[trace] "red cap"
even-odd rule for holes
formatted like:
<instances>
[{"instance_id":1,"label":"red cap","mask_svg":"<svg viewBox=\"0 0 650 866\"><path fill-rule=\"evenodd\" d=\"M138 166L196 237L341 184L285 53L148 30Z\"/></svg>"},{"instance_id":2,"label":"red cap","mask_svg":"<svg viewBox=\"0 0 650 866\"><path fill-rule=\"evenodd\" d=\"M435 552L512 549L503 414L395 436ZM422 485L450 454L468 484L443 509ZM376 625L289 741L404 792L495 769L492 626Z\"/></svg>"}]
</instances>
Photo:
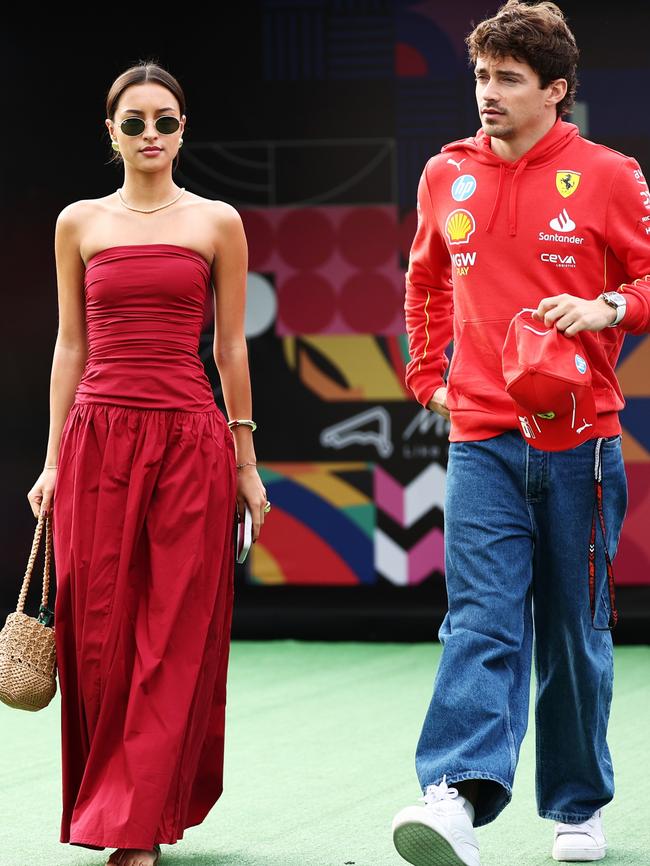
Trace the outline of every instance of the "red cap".
<instances>
[{"instance_id":1,"label":"red cap","mask_svg":"<svg viewBox=\"0 0 650 866\"><path fill-rule=\"evenodd\" d=\"M579 335L567 337L554 326L548 328L541 322L531 317L532 310L522 310L510 322L502 352L502 366L506 390L514 401L514 406L522 434L530 445L540 450L557 451L573 448L594 437L597 415L592 387L592 375Z\"/></svg>"}]
</instances>

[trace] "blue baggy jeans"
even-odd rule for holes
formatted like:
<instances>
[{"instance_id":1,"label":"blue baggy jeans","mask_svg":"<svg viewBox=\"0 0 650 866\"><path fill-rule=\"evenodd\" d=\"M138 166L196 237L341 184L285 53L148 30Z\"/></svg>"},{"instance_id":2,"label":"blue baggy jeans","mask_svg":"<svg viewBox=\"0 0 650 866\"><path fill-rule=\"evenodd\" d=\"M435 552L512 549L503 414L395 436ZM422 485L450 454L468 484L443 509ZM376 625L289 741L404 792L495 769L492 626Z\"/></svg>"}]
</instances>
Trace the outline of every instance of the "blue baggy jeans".
<instances>
[{"instance_id":1,"label":"blue baggy jeans","mask_svg":"<svg viewBox=\"0 0 650 866\"><path fill-rule=\"evenodd\" d=\"M596 531L596 609L593 623L589 600L588 555L594 500L595 438L567 451L551 452L532 449L515 429L487 440L450 443L445 508L445 546L448 611L438 633L443 649L431 699L416 751L416 769L422 789L447 777L448 784L469 779L490 780L479 784L475 827L490 823L510 801L520 746L527 728L533 647L537 685L535 699L536 741L536 795L539 816L569 823L581 823L614 797L613 770L606 737L613 682L612 633L607 629L610 605L601 528ZM602 440L603 507L609 555L614 558L627 505L627 486L619 435Z\"/></svg>"}]
</instances>

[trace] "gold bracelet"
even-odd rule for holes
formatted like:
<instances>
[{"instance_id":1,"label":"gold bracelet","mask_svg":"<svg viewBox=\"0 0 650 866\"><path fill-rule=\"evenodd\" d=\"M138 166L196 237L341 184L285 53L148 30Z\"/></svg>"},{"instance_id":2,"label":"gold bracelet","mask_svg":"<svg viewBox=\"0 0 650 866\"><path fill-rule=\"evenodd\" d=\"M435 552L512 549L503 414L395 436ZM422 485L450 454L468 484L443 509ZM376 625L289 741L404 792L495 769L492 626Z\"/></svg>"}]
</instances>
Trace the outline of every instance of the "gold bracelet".
<instances>
[{"instance_id":1,"label":"gold bracelet","mask_svg":"<svg viewBox=\"0 0 650 866\"><path fill-rule=\"evenodd\" d=\"M249 426L253 433L257 428L257 424L253 420L243 419L235 419L228 422L228 426L231 430L236 427L243 426Z\"/></svg>"},{"instance_id":2,"label":"gold bracelet","mask_svg":"<svg viewBox=\"0 0 650 866\"><path fill-rule=\"evenodd\" d=\"M44 465L45 470L46 469L51 468L57 468L57 464L53 464L55 465Z\"/></svg>"},{"instance_id":3,"label":"gold bracelet","mask_svg":"<svg viewBox=\"0 0 650 866\"><path fill-rule=\"evenodd\" d=\"M247 466L255 466L258 464L254 461L250 461L248 462L247 462L236 464L237 471Z\"/></svg>"}]
</instances>

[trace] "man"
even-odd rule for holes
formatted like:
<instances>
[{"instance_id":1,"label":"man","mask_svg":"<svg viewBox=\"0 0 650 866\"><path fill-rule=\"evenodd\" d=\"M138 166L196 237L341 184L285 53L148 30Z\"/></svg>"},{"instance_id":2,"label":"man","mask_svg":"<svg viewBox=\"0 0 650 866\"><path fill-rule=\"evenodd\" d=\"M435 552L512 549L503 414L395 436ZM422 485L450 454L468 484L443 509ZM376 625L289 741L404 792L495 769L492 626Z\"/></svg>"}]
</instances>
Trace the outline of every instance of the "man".
<instances>
[{"instance_id":1,"label":"man","mask_svg":"<svg viewBox=\"0 0 650 866\"><path fill-rule=\"evenodd\" d=\"M400 855L417 866L480 866L475 828L493 821L509 802L519 750L527 725L533 634L536 671L537 802L539 815L555 821L554 858L573 861L602 859L606 852L600 809L613 798L613 772L606 737L613 678L612 611L606 550L615 555L627 499L618 411L625 405L614 371L624 334L650 331L650 191L636 160L580 137L576 126L562 119L574 103L578 49L560 9L551 2L530 5L511 0L467 37L482 127L475 136L447 145L425 165L418 189L418 222L407 273L405 310L411 357L405 380L419 402L451 420L445 515L448 612L439 632L443 653L416 753L416 767L425 805L405 807L393 820L393 838ZM572 419L581 444L555 451L536 448L532 424L554 416L552 412L520 420L503 376L503 348L509 325L522 308L531 308L541 334L553 329L573 344L579 372L589 367L595 411L592 421ZM595 499L595 456L602 472L603 535L594 544L594 586L590 586L587 564ZM453 335L454 353L445 385L446 349Z\"/></svg>"}]
</instances>

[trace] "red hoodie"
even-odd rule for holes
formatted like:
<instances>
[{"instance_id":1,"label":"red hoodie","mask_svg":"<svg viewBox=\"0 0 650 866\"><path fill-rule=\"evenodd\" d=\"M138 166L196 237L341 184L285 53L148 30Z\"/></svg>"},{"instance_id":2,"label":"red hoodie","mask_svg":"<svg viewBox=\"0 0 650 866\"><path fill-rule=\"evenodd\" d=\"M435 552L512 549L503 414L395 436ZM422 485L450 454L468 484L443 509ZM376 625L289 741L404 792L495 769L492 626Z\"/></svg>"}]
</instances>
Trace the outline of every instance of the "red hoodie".
<instances>
[{"instance_id":1,"label":"red hoodie","mask_svg":"<svg viewBox=\"0 0 650 866\"><path fill-rule=\"evenodd\" d=\"M481 129L476 136L448 144L427 162L419 182L417 203L418 223L407 271L405 309L411 359L406 368L406 382L418 401L426 407L436 389L445 385L443 375L449 362L444 352L453 336L454 351L447 381L447 402L451 416L450 441L484 439L518 427L512 401L506 392L501 363L502 348L510 319L523 308L536 308L541 298L564 293L592 300L605 290L616 290L626 295L627 309L621 325L598 332L582 331L579 335L591 366L598 420L594 435L611 436L621 431L617 413L625 404L614 370L625 332L642 333L650 330L650 191L636 160L579 136L577 126L559 119L547 134L516 162L506 162L491 151L490 138Z\"/></svg>"}]
</instances>

